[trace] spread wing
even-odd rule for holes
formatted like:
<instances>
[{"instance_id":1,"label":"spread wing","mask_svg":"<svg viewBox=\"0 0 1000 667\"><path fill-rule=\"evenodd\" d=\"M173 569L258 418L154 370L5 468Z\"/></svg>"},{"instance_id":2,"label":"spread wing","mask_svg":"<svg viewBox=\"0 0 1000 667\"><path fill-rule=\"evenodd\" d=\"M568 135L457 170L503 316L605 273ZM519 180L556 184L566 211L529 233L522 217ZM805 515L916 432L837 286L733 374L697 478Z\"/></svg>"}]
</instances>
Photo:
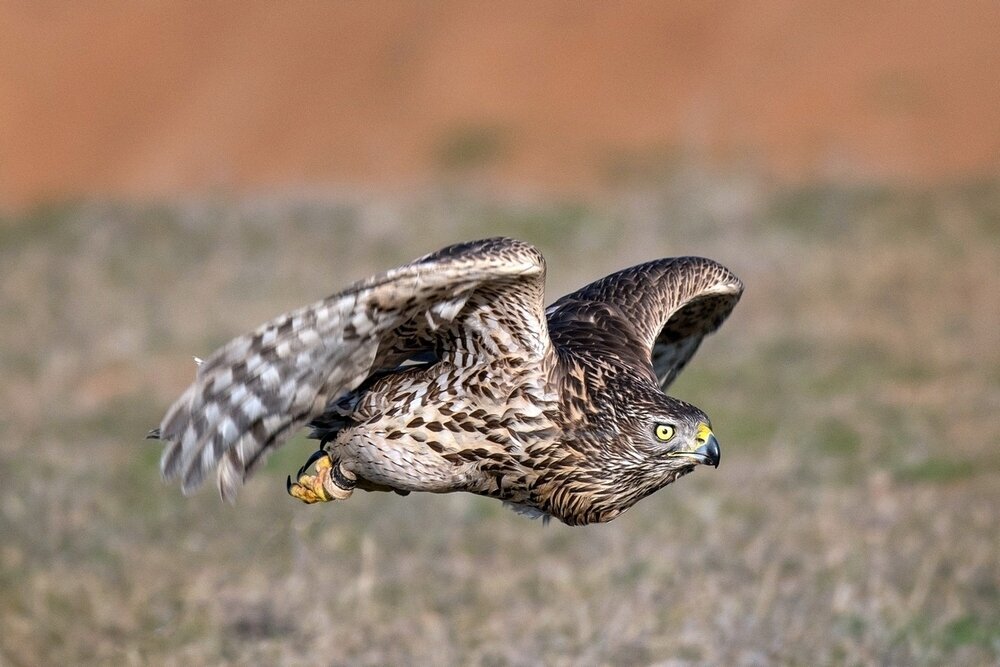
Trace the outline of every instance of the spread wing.
<instances>
[{"instance_id":1,"label":"spread wing","mask_svg":"<svg viewBox=\"0 0 1000 667\"><path fill-rule=\"evenodd\" d=\"M729 269L714 261L694 256L656 260L614 273L558 300L546 311L554 332L561 322L570 322L574 317L583 316L593 320L595 310L606 309L628 324L636 336L634 341L645 353L661 388L665 390L694 354L705 336L715 331L729 315L743 293L743 283Z\"/></svg>"},{"instance_id":2,"label":"spread wing","mask_svg":"<svg viewBox=\"0 0 1000 667\"><path fill-rule=\"evenodd\" d=\"M544 259L534 247L518 241L497 238L451 246L403 266L362 281L326 299L281 316L224 345L201 364L195 380L169 410L153 436L168 442L161 461L161 471L166 479L181 478L184 491L193 490L216 465L221 496L229 499L266 455L341 396L358 386L371 374L393 366L417 350L447 344L457 336L475 337L488 334L502 347L476 345L478 353L543 354L549 345L543 310Z\"/></svg>"}]
</instances>

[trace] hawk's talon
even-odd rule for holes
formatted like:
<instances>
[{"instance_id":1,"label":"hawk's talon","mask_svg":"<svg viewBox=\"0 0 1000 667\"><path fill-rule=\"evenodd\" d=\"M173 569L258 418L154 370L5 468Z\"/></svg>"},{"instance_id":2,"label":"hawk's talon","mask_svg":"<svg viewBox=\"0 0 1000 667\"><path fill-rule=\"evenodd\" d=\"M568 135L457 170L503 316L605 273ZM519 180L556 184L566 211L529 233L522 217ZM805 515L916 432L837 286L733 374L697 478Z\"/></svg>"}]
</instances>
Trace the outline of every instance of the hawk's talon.
<instances>
[{"instance_id":1,"label":"hawk's talon","mask_svg":"<svg viewBox=\"0 0 1000 667\"><path fill-rule=\"evenodd\" d=\"M308 461L297 473L297 481L292 482L290 475L286 483L286 490L291 496L309 504L347 499L353 492L357 480L352 472L344 470L340 462L335 466L327 453L321 450L311 455ZM310 465L315 465L316 475L304 474Z\"/></svg>"},{"instance_id":2,"label":"hawk's talon","mask_svg":"<svg viewBox=\"0 0 1000 667\"><path fill-rule=\"evenodd\" d=\"M328 457L328 453L321 448L312 453L305 463L301 466L296 475L296 478L301 477L306 471L310 467L323 457Z\"/></svg>"}]
</instances>

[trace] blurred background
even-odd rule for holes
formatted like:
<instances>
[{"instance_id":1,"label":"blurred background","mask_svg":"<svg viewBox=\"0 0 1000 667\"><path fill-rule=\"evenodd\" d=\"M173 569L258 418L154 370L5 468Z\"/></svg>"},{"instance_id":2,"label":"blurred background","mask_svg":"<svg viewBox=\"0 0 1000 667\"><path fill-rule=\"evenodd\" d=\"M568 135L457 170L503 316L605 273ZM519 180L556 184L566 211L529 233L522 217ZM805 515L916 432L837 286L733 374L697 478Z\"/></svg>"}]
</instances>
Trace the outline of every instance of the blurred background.
<instances>
[{"instance_id":1,"label":"blurred background","mask_svg":"<svg viewBox=\"0 0 1000 667\"><path fill-rule=\"evenodd\" d=\"M918 3L807 2L707 3L664 2L0 3L0 400L0 665L71 664L995 664L1000 658L1000 16L996 2ZM158 478L159 446L142 439L193 377L193 360L268 318L448 243L500 233L531 241L548 257L550 299L619 268L663 255L699 254L723 261L747 282L745 299L670 390L710 414L726 460L652 496L609 525L577 528L531 522L479 497L358 494L347 503L305 507L285 496L284 480L314 448L301 435L283 449L228 507L209 489L188 498Z\"/></svg>"}]
</instances>

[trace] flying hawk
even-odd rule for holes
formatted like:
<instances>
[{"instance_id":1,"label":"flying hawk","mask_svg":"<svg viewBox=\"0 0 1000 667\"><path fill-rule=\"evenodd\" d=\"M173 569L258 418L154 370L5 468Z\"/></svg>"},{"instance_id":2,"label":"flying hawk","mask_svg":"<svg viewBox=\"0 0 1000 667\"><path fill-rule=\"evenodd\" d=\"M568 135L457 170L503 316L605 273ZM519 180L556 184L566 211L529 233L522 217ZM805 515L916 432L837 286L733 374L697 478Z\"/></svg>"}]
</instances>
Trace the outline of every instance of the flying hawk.
<instances>
[{"instance_id":1,"label":"flying hawk","mask_svg":"<svg viewBox=\"0 0 1000 667\"><path fill-rule=\"evenodd\" d=\"M229 500L266 456L303 426L310 425L321 446L288 485L289 494L307 503L347 499L355 489L386 491L469 492L499 499L528 515L554 517L570 525L610 521L643 498L703 464L718 466L721 451L702 410L662 393L694 354L703 338L721 325L741 296L743 284L730 270L712 260L693 257L659 259L614 273L543 307L545 263L537 248L518 240L494 238L454 245L355 284L323 300L283 315L225 345L200 364L195 380L149 435L167 442L160 466L165 479L180 478L184 491L192 490L215 468L220 494Z\"/></svg>"}]
</instances>

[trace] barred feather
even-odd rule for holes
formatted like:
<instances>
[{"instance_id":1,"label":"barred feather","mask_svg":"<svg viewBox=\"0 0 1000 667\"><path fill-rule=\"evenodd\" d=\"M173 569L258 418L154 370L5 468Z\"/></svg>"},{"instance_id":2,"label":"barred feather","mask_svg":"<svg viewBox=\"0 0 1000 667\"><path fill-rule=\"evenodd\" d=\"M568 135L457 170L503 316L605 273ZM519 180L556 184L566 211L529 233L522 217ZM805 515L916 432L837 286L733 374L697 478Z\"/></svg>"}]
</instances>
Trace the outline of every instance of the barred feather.
<instances>
[{"instance_id":1,"label":"barred feather","mask_svg":"<svg viewBox=\"0 0 1000 667\"><path fill-rule=\"evenodd\" d=\"M588 303L614 307L624 321L631 323L645 351L644 359L635 359L636 364L650 361L661 389L665 391L697 350L704 337L718 329L739 301L743 291L743 283L727 268L713 260L696 257L682 257L657 260L632 267L609 275L559 299L548 308L547 316L565 322Z\"/></svg>"},{"instance_id":2,"label":"barred feather","mask_svg":"<svg viewBox=\"0 0 1000 667\"><path fill-rule=\"evenodd\" d=\"M161 460L161 472L166 479L181 478L185 493L195 489L216 465L221 496L231 499L245 479L267 454L325 409L327 405L377 371L375 364L379 350L392 349L397 343L395 331L406 328L419 338L432 341L438 328L452 321L475 289L483 284L520 278L538 282L539 293L545 265L536 250L519 242L495 239L450 247L360 283L324 300L280 316L247 335L234 338L200 364L195 381L172 406L161 423L158 436L169 443Z\"/></svg>"}]
</instances>

